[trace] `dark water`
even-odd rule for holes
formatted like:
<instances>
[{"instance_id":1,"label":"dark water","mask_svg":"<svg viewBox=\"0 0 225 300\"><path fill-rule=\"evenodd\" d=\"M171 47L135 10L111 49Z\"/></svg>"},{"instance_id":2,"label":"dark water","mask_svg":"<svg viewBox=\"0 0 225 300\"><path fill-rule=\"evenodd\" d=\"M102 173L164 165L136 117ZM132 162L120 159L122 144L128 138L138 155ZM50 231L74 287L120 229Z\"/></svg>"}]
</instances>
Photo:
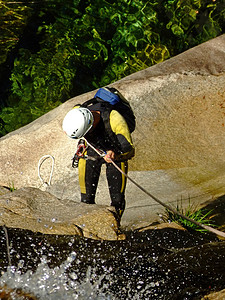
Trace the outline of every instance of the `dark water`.
<instances>
[{"instance_id":1,"label":"dark water","mask_svg":"<svg viewBox=\"0 0 225 300\"><path fill-rule=\"evenodd\" d=\"M0 232L1 241L0 250L1 254L0 259L1 272L0 285L6 284L12 288L19 287L32 293L42 299L163 299L167 300L184 299L198 299L211 291L225 289L225 242L218 240L215 236L172 229L151 230L143 232L126 232L127 239L123 241L97 241L78 237L45 235L23 230L7 229L10 245L11 268L8 264L5 232L2 228Z\"/></svg>"}]
</instances>

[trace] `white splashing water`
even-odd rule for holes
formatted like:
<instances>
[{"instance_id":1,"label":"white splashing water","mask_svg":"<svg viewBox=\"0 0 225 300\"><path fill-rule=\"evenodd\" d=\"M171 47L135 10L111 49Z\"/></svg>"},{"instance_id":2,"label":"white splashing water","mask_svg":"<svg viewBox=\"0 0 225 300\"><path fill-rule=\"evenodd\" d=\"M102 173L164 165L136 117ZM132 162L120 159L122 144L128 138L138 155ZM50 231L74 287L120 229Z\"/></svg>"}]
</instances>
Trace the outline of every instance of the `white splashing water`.
<instances>
[{"instance_id":1,"label":"white splashing water","mask_svg":"<svg viewBox=\"0 0 225 300\"><path fill-rule=\"evenodd\" d=\"M20 268L8 267L7 271L3 273L0 279L0 287L5 285L12 289L18 288L24 291L32 294L42 300L59 300L63 299L72 300L72 299L83 300L89 299L94 300L108 300L115 299L115 297L101 293L100 285L104 276L94 281L91 268L88 269L85 280L81 283L78 281L79 275L74 272L69 273L67 270L75 259L76 257L76 253L72 252L64 263L59 266L52 269L48 267L46 257L42 257L41 262L38 266L35 272L28 271L23 275L19 269Z\"/></svg>"}]
</instances>

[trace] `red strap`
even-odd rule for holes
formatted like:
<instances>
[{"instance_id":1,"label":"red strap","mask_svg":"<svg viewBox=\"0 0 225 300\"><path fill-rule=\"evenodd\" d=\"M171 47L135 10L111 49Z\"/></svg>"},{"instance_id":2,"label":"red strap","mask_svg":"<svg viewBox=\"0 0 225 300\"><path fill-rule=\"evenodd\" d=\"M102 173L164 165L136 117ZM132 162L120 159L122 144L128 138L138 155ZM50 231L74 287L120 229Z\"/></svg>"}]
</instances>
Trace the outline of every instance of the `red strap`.
<instances>
[{"instance_id":1,"label":"red strap","mask_svg":"<svg viewBox=\"0 0 225 300\"><path fill-rule=\"evenodd\" d=\"M85 151L86 151L86 146L83 144L78 144L77 149L76 155L79 157L82 157L83 156Z\"/></svg>"}]
</instances>

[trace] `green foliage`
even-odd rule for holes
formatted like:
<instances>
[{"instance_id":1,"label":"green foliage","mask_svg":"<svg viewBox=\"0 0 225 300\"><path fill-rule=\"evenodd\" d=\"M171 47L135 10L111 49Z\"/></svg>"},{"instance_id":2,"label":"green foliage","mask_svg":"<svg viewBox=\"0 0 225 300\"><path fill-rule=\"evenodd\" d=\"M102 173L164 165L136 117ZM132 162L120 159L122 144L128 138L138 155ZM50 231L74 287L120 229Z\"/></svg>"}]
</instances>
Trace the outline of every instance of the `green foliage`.
<instances>
[{"instance_id":1,"label":"green foliage","mask_svg":"<svg viewBox=\"0 0 225 300\"><path fill-rule=\"evenodd\" d=\"M13 182L11 183L9 188L10 192L14 192L16 189Z\"/></svg>"},{"instance_id":2,"label":"green foliage","mask_svg":"<svg viewBox=\"0 0 225 300\"><path fill-rule=\"evenodd\" d=\"M225 17L224 0L216 1L208 0L204 1L198 0L154 0L148 1L136 0L132 1L96 0L77 0L51 1L43 2L42 7L34 5L32 12L32 23L36 20L38 24L35 36L38 40L38 46L36 50L20 46L19 51L14 61L14 67L11 73L11 86L8 99L8 107L3 108L0 114L0 131L2 135L28 123L65 101L71 97L118 80L132 73L151 66L222 33ZM13 22L12 28L15 33L17 26ZM14 13L19 13L16 7ZM47 21L51 15L51 22Z\"/></svg>"},{"instance_id":3,"label":"green foliage","mask_svg":"<svg viewBox=\"0 0 225 300\"><path fill-rule=\"evenodd\" d=\"M172 0L164 2L165 11L168 21L165 28L169 30L169 37L171 41L171 46L174 45L175 54L183 51L197 45L215 37L221 34L224 30L225 12L224 0L219 1L213 0Z\"/></svg>"},{"instance_id":4,"label":"green foliage","mask_svg":"<svg viewBox=\"0 0 225 300\"><path fill-rule=\"evenodd\" d=\"M7 57L8 52L14 48L18 42L22 31L26 25L28 21L31 11L29 7L23 4L21 6L21 2L11 1L0 1L0 64L4 63Z\"/></svg>"},{"instance_id":5,"label":"green foliage","mask_svg":"<svg viewBox=\"0 0 225 300\"><path fill-rule=\"evenodd\" d=\"M196 210L193 205L190 204L190 198L189 200L189 206L185 210L182 206L182 200L179 205L179 203L177 203L177 205L175 209L178 213L183 215L201 224L207 225L213 227L215 227L215 223L214 225L211 219L210 221L210 215L212 215L212 210L208 211L206 211L203 209ZM177 214L167 209L163 217L163 220L167 222L174 222L182 226L187 229L190 229L202 232L206 232L206 230L189 221Z\"/></svg>"}]
</instances>

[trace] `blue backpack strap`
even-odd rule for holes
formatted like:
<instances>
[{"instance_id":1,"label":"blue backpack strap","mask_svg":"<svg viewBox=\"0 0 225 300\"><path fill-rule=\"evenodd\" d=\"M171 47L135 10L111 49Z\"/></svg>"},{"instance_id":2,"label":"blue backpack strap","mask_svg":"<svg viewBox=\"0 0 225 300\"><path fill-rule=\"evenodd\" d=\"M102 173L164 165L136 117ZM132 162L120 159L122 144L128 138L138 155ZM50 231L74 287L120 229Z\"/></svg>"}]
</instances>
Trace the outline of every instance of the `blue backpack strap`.
<instances>
[{"instance_id":1,"label":"blue backpack strap","mask_svg":"<svg viewBox=\"0 0 225 300\"><path fill-rule=\"evenodd\" d=\"M95 98L99 98L105 101L111 103L109 104L114 105L121 101L120 100L119 96L111 92L107 89L103 88L100 88L96 93L94 97Z\"/></svg>"}]
</instances>

